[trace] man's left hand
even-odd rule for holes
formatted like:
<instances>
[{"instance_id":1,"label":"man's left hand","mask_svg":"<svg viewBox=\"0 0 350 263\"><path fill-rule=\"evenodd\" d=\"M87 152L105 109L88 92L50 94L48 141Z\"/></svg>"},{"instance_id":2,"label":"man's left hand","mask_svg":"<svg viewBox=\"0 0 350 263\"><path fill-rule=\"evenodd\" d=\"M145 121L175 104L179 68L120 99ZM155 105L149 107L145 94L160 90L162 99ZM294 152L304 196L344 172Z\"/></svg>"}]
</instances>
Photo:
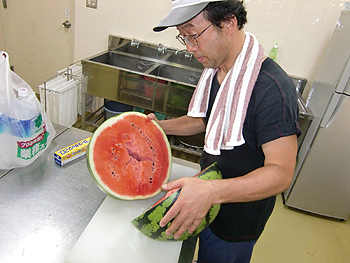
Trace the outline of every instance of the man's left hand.
<instances>
[{"instance_id":1,"label":"man's left hand","mask_svg":"<svg viewBox=\"0 0 350 263\"><path fill-rule=\"evenodd\" d=\"M189 233L193 233L197 228L213 204L210 199L210 181L203 180L198 178L192 178L184 177L182 178L163 185L163 189L168 191L177 188L181 188L180 194L177 200L160 222L160 226L163 227L166 225L173 219L173 221L166 231L167 236L174 233L174 238L178 239L187 229Z\"/></svg>"}]
</instances>

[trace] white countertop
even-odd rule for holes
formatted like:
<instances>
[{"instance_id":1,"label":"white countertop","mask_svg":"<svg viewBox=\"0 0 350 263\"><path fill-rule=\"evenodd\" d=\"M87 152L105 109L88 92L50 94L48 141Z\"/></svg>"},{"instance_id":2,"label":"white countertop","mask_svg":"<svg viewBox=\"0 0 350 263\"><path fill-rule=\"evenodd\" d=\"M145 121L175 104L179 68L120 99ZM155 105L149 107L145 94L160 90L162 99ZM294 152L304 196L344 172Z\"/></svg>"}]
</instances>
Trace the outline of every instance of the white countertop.
<instances>
[{"instance_id":1,"label":"white countertop","mask_svg":"<svg viewBox=\"0 0 350 263\"><path fill-rule=\"evenodd\" d=\"M157 241L145 236L131 224L132 220L146 210L158 200L166 194L162 192L151 199L130 201L126 201L120 200L107 196L66 259L66 263L115 263L119 262L124 263L132 262L143 263L149 263L162 262L173 263L178 262L181 248L183 242L177 241L169 242ZM193 176L198 173L200 169L198 164L182 160L177 158L173 158L172 172L169 180L174 180L184 176Z\"/></svg>"}]
</instances>

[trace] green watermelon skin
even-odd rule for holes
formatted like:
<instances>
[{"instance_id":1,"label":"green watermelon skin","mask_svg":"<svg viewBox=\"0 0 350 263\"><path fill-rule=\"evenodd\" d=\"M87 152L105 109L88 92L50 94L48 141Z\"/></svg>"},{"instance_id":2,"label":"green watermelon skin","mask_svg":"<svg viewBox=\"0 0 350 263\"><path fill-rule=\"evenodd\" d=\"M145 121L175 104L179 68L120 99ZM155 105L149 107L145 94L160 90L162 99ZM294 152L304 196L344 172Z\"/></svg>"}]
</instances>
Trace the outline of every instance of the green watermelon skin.
<instances>
[{"instance_id":1,"label":"green watermelon skin","mask_svg":"<svg viewBox=\"0 0 350 263\"><path fill-rule=\"evenodd\" d=\"M174 239L173 235L169 235L169 236L165 234L167 228L170 226L171 222L169 222L167 226L161 227L160 228L159 223L164 216L169 210L175 202L180 195L181 189L179 189L164 200L153 206L138 217L134 219L131 223L137 228L145 235L155 240L162 241L182 241L190 238L197 235L212 223L216 217L219 212L221 204L217 204L213 205L194 233L191 234L186 231L179 239ZM217 163L212 164L198 174L194 176L204 180L213 180L222 179L222 175L218 167Z\"/></svg>"}]
</instances>

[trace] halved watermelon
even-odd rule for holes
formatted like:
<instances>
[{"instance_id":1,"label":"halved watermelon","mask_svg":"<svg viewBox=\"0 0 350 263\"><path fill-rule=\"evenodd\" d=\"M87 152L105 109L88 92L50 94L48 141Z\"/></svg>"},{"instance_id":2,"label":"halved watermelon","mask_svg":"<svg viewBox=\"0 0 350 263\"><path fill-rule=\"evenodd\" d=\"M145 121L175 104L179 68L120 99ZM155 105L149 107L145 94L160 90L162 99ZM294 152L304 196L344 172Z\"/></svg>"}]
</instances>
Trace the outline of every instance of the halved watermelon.
<instances>
[{"instance_id":1,"label":"halved watermelon","mask_svg":"<svg viewBox=\"0 0 350 263\"><path fill-rule=\"evenodd\" d=\"M87 152L87 162L89 170L97 184L110 195L117 198L127 200L144 199L152 197L159 193L162 189L161 186L168 181L171 171L171 165L172 159L170 146L166 135L159 125L154 121L149 120L146 115L138 112L126 112L114 117L110 118L97 128L91 138Z\"/></svg>"},{"instance_id":2,"label":"halved watermelon","mask_svg":"<svg viewBox=\"0 0 350 263\"><path fill-rule=\"evenodd\" d=\"M175 240L173 235L167 236L165 233L167 228L170 226L171 222L168 223L167 226L161 227L159 226L159 222L170 209L180 195L181 189L174 189L169 191L166 196L161 199L152 206L146 211L138 217L134 219L131 223L145 235L153 239L161 241L182 241L187 239L193 236L197 235L212 223L216 217L219 212L221 205L219 204L214 204L208 212L206 216L197 228L195 232L191 234L186 231L179 239ZM206 180L211 180L222 179L222 175L216 162L212 164L195 176L201 179Z\"/></svg>"}]
</instances>

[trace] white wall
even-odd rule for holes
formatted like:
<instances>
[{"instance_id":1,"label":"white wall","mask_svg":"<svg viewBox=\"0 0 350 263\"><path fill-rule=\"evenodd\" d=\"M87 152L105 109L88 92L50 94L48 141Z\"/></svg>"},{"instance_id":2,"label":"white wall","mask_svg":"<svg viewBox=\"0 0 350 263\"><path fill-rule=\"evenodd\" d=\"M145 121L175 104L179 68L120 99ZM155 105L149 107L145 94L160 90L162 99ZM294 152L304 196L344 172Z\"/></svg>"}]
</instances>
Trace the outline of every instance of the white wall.
<instances>
[{"instance_id":1,"label":"white wall","mask_svg":"<svg viewBox=\"0 0 350 263\"><path fill-rule=\"evenodd\" d=\"M278 63L291 75L307 78L311 84L325 48L328 42L341 11L344 7L345 0L245 0L245 4L248 14L248 22L244 30L255 34L265 50L267 56L275 42L279 43ZM152 29L167 13L171 8L171 0L98 0L97 10L85 7L86 0L76 0L76 61L103 51L108 47L107 41L109 33L152 43L161 43L168 47L183 48L177 41L174 36L178 34L176 29L172 28L159 33L154 33Z\"/></svg>"},{"instance_id":2,"label":"white wall","mask_svg":"<svg viewBox=\"0 0 350 263\"><path fill-rule=\"evenodd\" d=\"M4 29L2 16L2 12L0 12L0 51L5 51L6 49L5 40Z\"/></svg>"}]
</instances>

